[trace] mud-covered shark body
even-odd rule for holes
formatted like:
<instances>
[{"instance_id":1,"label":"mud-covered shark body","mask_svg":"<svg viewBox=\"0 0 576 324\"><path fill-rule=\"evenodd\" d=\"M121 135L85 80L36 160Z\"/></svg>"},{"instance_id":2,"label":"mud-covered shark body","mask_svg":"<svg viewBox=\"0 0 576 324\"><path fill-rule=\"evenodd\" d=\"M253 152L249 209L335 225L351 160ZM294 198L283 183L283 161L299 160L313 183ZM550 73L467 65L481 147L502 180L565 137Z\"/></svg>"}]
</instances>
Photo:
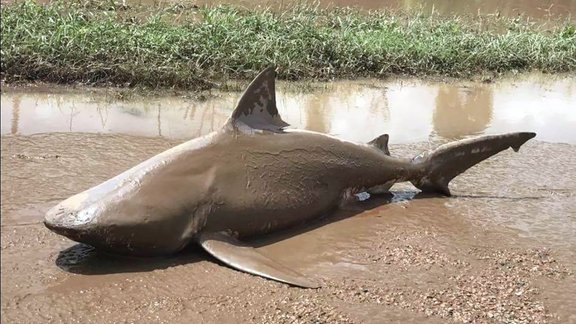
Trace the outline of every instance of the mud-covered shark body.
<instances>
[{"instance_id":1,"label":"mud-covered shark body","mask_svg":"<svg viewBox=\"0 0 576 324\"><path fill-rule=\"evenodd\" d=\"M387 149L388 135L383 135L368 144L353 143L320 133L297 130L283 130L287 125L279 116L275 103L274 70L268 69L259 74L243 95L231 117L220 131L184 143L162 153L103 183L62 202L47 213L45 223L48 228L72 239L115 253L148 256L175 253L194 241L216 258L237 269L276 280L304 287L318 286L299 274L241 244L237 239L272 232L312 220L339 206L343 199L355 193L372 188L386 190L396 182L410 181L420 189L449 195L448 181L477 163L511 146L515 151L535 133L516 133L484 137L452 143L410 160L391 157Z\"/></svg>"}]
</instances>

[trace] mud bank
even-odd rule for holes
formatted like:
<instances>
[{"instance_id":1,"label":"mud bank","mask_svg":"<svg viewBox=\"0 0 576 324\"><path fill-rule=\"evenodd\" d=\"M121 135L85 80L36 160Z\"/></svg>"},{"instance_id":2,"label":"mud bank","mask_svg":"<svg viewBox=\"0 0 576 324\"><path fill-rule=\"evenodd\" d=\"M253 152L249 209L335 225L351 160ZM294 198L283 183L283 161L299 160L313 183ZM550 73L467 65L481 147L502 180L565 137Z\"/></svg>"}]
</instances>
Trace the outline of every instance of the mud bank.
<instances>
[{"instance_id":1,"label":"mud bank","mask_svg":"<svg viewBox=\"0 0 576 324\"><path fill-rule=\"evenodd\" d=\"M150 133L130 135L118 128L98 134L86 129L47 129L26 133L35 115L51 116L59 105L32 108L34 101L21 100L16 132L11 132L13 122L4 125L4 103L13 101L16 91L2 93L1 183L2 197L1 241L2 321L9 323L75 322L80 323L152 322L167 323L212 322L331 322L376 323L384 321L413 322L465 322L568 323L574 321L576 273L576 147L573 133L564 133L561 140L545 129L559 129L572 116L569 109L556 111L557 118L548 118L542 136L524 145L519 153L507 151L475 167L452 182L453 198L421 197L411 185L395 186L393 196L376 197L330 215L325 221L251 242L263 252L324 284L319 290L302 290L235 271L221 265L199 250L192 248L172 257L157 259L128 259L105 255L49 232L40 222L45 211L60 200L111 177L145 159L185 140L181 136L165 137ZM420 122L435 130L434 107L413 114L409 124L392 122L394 114L375 116L389 126L391 137L400 139L390 147L393 155L410 156L446 140L487 132L504 107L496 103L501 95L492 95L490 100L477 99L474 85L454 85L459 100L478 103L451 107L450 117L466 111L462 116L483 116L477 112L492 106L489 121L467 133L458 128L467 120L482 119L478 117L442 124L447 133L428 131L424 137L402 138L406 125ZM383 98L366 96L356 90L346 102L332 99L323 104L325 131L332 131L340 121L338 136L363 140L357 131L356 112L368 109L362 104L343 104L371 102L378 108ZM520 110L504 110L514 123L503 123L498 132L533 126L533 117L514 118ZM532 82L533 99L556 98L556 103L574 99L574 93L557 97L556 85L541 93ZM298 113L307 116L299 98L289 107L300 112L284 117L294 124L312 128L318 123L307 123L309 116L298 122ZM415 95L387 96L388 106L410 107ZM74 115L101 126L99 114L85 114L93 108L78 106ZM185 124L197 135L209 131L190 121L202 119L196 115ZM129 122L146 130L148 118L134 118ZM376 123L365 123L364 132L381 132ZM525 97L513 92L508 95L519 100ZM105 98L93 97L92 102L105 102ZM72 98L61 99L64 108ZM230 106L222 106L224 116ZM192 112L196 104L189 103Z\"/></svg>"}]
</instances>

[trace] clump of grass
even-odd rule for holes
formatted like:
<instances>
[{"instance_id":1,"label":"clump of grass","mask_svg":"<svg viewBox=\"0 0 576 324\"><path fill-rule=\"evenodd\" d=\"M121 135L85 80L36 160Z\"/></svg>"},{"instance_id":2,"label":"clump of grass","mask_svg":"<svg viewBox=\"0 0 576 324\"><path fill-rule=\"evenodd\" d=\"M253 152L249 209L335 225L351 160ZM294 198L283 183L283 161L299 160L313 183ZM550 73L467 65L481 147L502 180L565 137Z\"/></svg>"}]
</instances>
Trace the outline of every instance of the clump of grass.
<instances>
[{"instance_id":1,"label":"clump of grass","mask_svg":"<svg viewBox=\"0 0 576 324\"><path fill-rule=\"evenodd\" d=\"M271 65L279 66L279 77L286 79L319 78L381 77L397 75L462 77L480 74L530 70L549 72L567 72L576 70L576 26L568 22L554 28L545 30L526 20L506 18L485 18L474 23L453 17L446 18L378 11L363 13L349 9L322 9L302 6L283 12L260 10L250 12L227 6L186 9L187 15L171 7L152 15L139 15L137 11L131 12L113 5L103 8L81 5L64 6L58 2L42 5L29 1L1 7L1 76L4 81L33 80L62 83L79 83L198 89L210 88L213 84L203 80L218 78L250 79L256 71ZM499 28L486 28L486 19L498 20L487 22Z\"/></svg>"}]
</instances>

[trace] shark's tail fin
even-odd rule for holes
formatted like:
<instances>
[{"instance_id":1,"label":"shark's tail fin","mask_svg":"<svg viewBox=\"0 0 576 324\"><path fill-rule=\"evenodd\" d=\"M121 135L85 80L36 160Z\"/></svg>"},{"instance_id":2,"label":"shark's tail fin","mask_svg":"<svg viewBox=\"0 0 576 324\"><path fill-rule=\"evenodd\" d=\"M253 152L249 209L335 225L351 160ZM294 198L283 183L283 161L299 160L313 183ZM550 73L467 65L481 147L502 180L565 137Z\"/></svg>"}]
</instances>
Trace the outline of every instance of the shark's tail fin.
<instances>
[{"instance_id":1,"label":"shark's tail fin","mask_svg":"<svg viewBox=\"0 0 576 324\"><path fill-rule=\"evenodd\" d=\"M419 189L425 192L430 192L439 193L450 196L450 191L448 187L449 182L456 176L478 163L502 151L511 147L514 151L518 151L523 144L530 139L537 135L531 132L521 132L499 135L485 136L477 138L463 140L443 145L436 149L430 152L424 153L412 159L412 163L420 165L422 170L417 178L410 179L411 183Z\"/></svg>"}]
</instances>

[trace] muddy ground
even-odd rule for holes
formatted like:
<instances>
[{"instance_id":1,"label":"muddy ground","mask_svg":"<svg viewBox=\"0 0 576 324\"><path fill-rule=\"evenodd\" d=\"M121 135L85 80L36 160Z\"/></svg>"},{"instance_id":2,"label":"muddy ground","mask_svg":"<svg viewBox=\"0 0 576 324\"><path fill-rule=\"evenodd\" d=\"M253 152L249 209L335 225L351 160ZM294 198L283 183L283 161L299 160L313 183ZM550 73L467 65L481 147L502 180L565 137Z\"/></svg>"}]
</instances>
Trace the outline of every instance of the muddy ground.
<instances>
[{"instance_id":1,"label":"muddy ground","mask_svg":"<svg viewBox=\"0 0 576 324\"><path fill-rule=\"evenodd\" d=\"M452 182L453 198L423 197L410 185L394 186L394 196L375 197L326 216L323 221L251 242L266 254L323 283L321 289L311 290L298 289L226 268L201 250L192 247L175 256L157 259L137 259L108 256L49 232L41 223L44 212L59 201L99 183L180 142L218 129L228 116L239 93L213 93L205 102L172 96L118 98L101 92L59 91L53 88L3 89L1 101L1 280L2 323L216 323L229 322L332 323L433 322L576 323L576 187L575 78L533 75L486 84L468 83L434 83L399 80L384 83L371 80L325 84L307 91L281 86L277 99L282 117L296 127L328 133L350 140L365 142L386 131L391 134L392 154L408 157L450 140L481 134L525 130L539 133L518 152L506 151L476 166Z\"/></svg>"},{"instance_id":2,"label":"muddy ground","mask_svg":"<svg viewBox=\"0 0 576 324\"><path fill-rule=\"evenodd\" d=\"M452 183L453 198L419 197L411 186L397 186L393 197L376 197L330 215L325 221L253 242L263 252L299 271L322 282L322 288L315 290L298 289L227 268L203 252L193 248L173 257L158 259L130 259L108 256L51 233L40 222L45 211L60 200L96 184L182 141L113 134L53 133L26 136L4 135L1 140L2 235L1 239L2 323L142 323L257 322L318 323L447 322L567 323L576 322L576 234L576 176L576 145L530 141L517 153L507 151L475 167ZM428 147L428 143L395 145L391 149L393 154L409 156Z\"/></svg>"}]
</instances>

